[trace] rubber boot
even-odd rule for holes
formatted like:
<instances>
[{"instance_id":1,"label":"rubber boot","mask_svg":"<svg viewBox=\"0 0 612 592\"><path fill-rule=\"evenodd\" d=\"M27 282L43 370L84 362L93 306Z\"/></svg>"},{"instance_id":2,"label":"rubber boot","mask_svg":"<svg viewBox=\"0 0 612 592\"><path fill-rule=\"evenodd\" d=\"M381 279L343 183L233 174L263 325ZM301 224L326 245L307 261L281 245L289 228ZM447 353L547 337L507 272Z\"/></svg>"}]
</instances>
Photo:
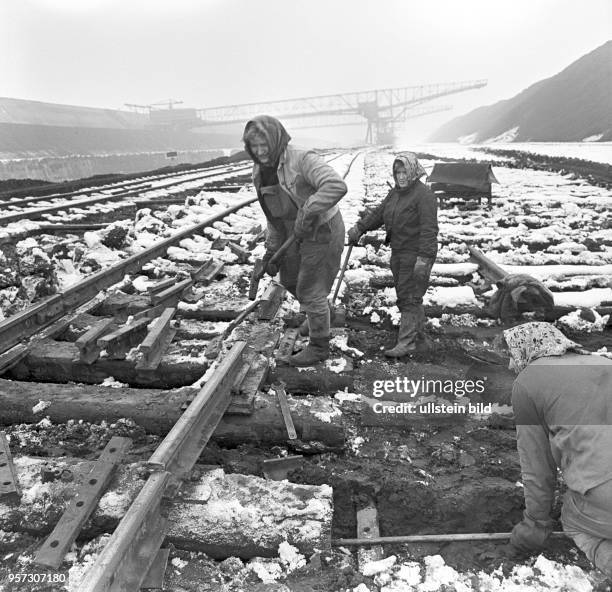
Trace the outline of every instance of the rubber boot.
<instances>
[{"instance_id":1,"label":"rubber boot","mask_svg":"<svg viewBox=\"0 0 612 592\"><path fill-rule=\"evenodd\" d=\"M299 325L299 336L305 337L309 335L309 328L308 317ZM330 327L333 322L335 315L335 311L330 302L328 302L329 307L330 311Z\"/></svg>"},{"instance_id":2,"label":"rubber boot","mask_svg":"<svg viewBox=\"0 0 612 592\"><path fill-rule=\"evenodd\" d=\"M309 342L305 348L298 353L291 356L287 359L287 363L292 366L310 366L329 358L330 322L329 310L323 314L316 314L308 313L307 318L311 332Z\"/></svg>"},{"instance_id":3,"label":"rubber boot","mask_svg":"<svg viewBox=\"0 0 612 592\"><path fill-rule=\"evenodd\" d=\"M396 358L404 356L416 350L416 339L418 331L418 327L419 317L417 312L409 311L402 311L398 335L397 344L391 349L384 351L385 356Z\"/></svg>"}]
</instances>

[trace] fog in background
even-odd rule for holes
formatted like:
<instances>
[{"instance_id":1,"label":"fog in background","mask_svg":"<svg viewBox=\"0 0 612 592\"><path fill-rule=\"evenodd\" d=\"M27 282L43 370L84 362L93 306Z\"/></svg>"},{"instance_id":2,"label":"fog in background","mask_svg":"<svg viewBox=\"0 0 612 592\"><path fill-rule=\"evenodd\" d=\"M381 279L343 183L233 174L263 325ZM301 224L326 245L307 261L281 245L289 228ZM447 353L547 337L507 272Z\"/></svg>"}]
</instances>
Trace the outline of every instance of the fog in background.
<instances>
[{"instance_id":1,"label":"fog in background","mask_svg":"<svg viewBox=\"0 0 612 592\"><path fill-rule=\"evenodd\" d=\"M454 106L452 110L408 121L400 135L403 141L420 141L441 124L472 109L510 97L543 78L550 77L609 39L612 23L611 0L517 0L511 2L432 0L426 3L409 0L310 0L303 2L284 0L39 0L1 0L0 5L0 96L106 108L124 108L124 103L151 104L171 97L184 102L179 107L204 107L485 78L489 86L440 99L437 103ZM363 128L312 129L294 130L295 140L327 139L359 142L365 133Z\"/></svg>"}]
</instances>

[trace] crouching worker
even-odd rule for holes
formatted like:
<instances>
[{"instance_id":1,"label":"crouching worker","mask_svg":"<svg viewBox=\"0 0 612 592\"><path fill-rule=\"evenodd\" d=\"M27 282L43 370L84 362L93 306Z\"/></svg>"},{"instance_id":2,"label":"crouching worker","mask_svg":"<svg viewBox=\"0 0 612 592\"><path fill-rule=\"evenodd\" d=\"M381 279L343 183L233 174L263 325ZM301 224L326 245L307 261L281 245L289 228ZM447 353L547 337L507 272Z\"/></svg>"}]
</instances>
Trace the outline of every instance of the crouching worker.
<instances>
[{"instance_id":1,"label":"crouching worker","mask_svg":"<svg viewBox=\"0 0 612 592\"><path fill-rule=\"evenodd\" d=\"M426 172L413 153L404 153L396 158L393 164L393 175L395 184L381 204L362 218L348 232L348 244L356 245L365 232L379 228L384 224L386 231L385 243L391 246L391 266L397 297L397 305L401 313L401 319L396 347L383 352L390 357L400 357L416 350L416 337L423 332L426 318L422 301L428 286L431 269L437 254L437 238L438 230L436 198L426 185L419 180Z\"/></svg>"},{"instance_id":2,"label":"crouching worker","mask_svg":"<svg viewBox=\"0 0 612 592\"><path fill-rule=\"evenodd\" d=\"M337 204L347 191L346 185L340 176L314 152L295 149L288 145L290 137L281 123L271 116L257 116L246 124L243 139L246 150L254 161L253 182L267 221L265 265L287 238L295 235L296 241L287 252L278 268L268 264L265 271L274 277L280 270L280 283L299 301L302 311L306 313L310 338L306 348L285 360L293 366L307 366L329 358L330 320L328 297L340 265L345 231L342 217Z\"/></svg>"},{"instance_id":3,"label":"crouching worker","mask_svg":"<svg viewBox=\"0 0 612 592\"><path fill-rule=\"evenodd\" d=\"M564 496L561 518L564 531L586 555L590 561L608 577L612 577L612 360L590 354L546 322L532 322L503 331L510 354L511 363L518 375L513 385L512 396L525 500L524 518L512 531L511 546L517 552L532 552L543 548L552 530L551 510L553 505L558 467L568 488Z\"/></svg>"}]
</instances>

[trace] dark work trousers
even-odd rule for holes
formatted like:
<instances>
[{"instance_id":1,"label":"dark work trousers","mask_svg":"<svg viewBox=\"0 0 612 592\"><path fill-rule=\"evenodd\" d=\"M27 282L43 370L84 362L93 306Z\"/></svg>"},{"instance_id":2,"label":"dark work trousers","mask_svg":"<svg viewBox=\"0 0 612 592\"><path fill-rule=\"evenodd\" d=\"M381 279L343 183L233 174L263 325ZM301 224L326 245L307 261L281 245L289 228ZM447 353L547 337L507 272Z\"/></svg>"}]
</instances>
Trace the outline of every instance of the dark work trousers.
<instances>
[{"instance_id":1,"label":"dark work trousers","mask_svg":"<svg viewBox=\"0 0 612 592\"><path fill-rule=\"evenodd\" d=\"M588 559L608 577L612 577L612 479L581 495L570 490L565 493L561 518L564 531L573 538L576 544L586 555Z\"/></svg>"},{"instance_id":2,"label":"dark work trousers","mask_svg":"<svg viewBox=\"0 0 612 592\"><path fill-rule=\"evenodd\" d=\"M414 267L417 257L417 253L413 252L399 252L393 249L390 263L394 281L397 297L397 306L401 312L413 312L422 307L422 303L423 297L428 287L431 270L431 265L426 274L421 280L417 280L414 275Z\"/></svg>"},{"instance_id":3,"label":"dark work trousers","mask_svg":"<svg viewBox=\"0 0 612 592\"><path fill-rule=\"evenodd\" d=\"M327 300L340 266L344 243L345 231L343 220L339 211L330 221L323 224L314 234L313 239L306 239L293 244L280 264L280 282L300 303L302 311L308 314L327 314L329 310Z\"/></svg>"}]
</instances>

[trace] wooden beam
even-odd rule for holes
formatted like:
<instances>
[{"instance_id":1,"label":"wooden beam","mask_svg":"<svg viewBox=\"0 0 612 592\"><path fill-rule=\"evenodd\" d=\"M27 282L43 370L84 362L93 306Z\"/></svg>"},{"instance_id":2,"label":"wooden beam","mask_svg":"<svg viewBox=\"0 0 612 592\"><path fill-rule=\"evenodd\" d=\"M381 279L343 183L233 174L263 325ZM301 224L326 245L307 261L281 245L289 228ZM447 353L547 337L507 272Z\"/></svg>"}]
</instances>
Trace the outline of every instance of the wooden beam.
<instances>
[{"instance_id":1,"label":"wooden beam","mask_svg":"<svg viewBox=\"0 0 612 592\"><path fill-rule=\"evenodd\" d=\"M117 381L129 384L134 387L157 388L163 389L187 386L199 379L206 371L208 363L198 358L188 358L173 354L165 355L157 370L145 373L137 371L133 361L125 359L112 359L105 357L99 359L93 364L89 365L78 362L78 350L75 344L70 342L47 340L31 345L27 356L6 373L6 377L18 380L61 383L68 382L78 382L88 384L99 384L112 375ZM145 325L150 321L145 319Z\"/></svg>"},{"instance_id":2,"label":"wooden beam","mask_svg":"<svg viewBox=\"0 0 612 592\"><path fill-rule=\"evenodd\" d=\"M123 418L131 419L149 433L163 436L167 434L199 391L191 387L172 390L160 390L149 388L108 388L97 385L37 383L0 379L0 406L3 420L8 424L19 423L36 423L41 418L31 410L42 400L51 403L43 412L54 423L62 423L72 420L96 423L104 420L111 423ZM229 415L231 404L211 438L223 446L234 447L244 443L272 445L286 443L287 434L275 394L257 392L250 416L241 411L239 415ZM325 422L313 413L312 403L297 397L290 402L292 417L298 434L303 441L318 440L329 449L341 449L344 445L344 432L340 418L332 417L331 422Z\"/></svg>"}]
</instances>

